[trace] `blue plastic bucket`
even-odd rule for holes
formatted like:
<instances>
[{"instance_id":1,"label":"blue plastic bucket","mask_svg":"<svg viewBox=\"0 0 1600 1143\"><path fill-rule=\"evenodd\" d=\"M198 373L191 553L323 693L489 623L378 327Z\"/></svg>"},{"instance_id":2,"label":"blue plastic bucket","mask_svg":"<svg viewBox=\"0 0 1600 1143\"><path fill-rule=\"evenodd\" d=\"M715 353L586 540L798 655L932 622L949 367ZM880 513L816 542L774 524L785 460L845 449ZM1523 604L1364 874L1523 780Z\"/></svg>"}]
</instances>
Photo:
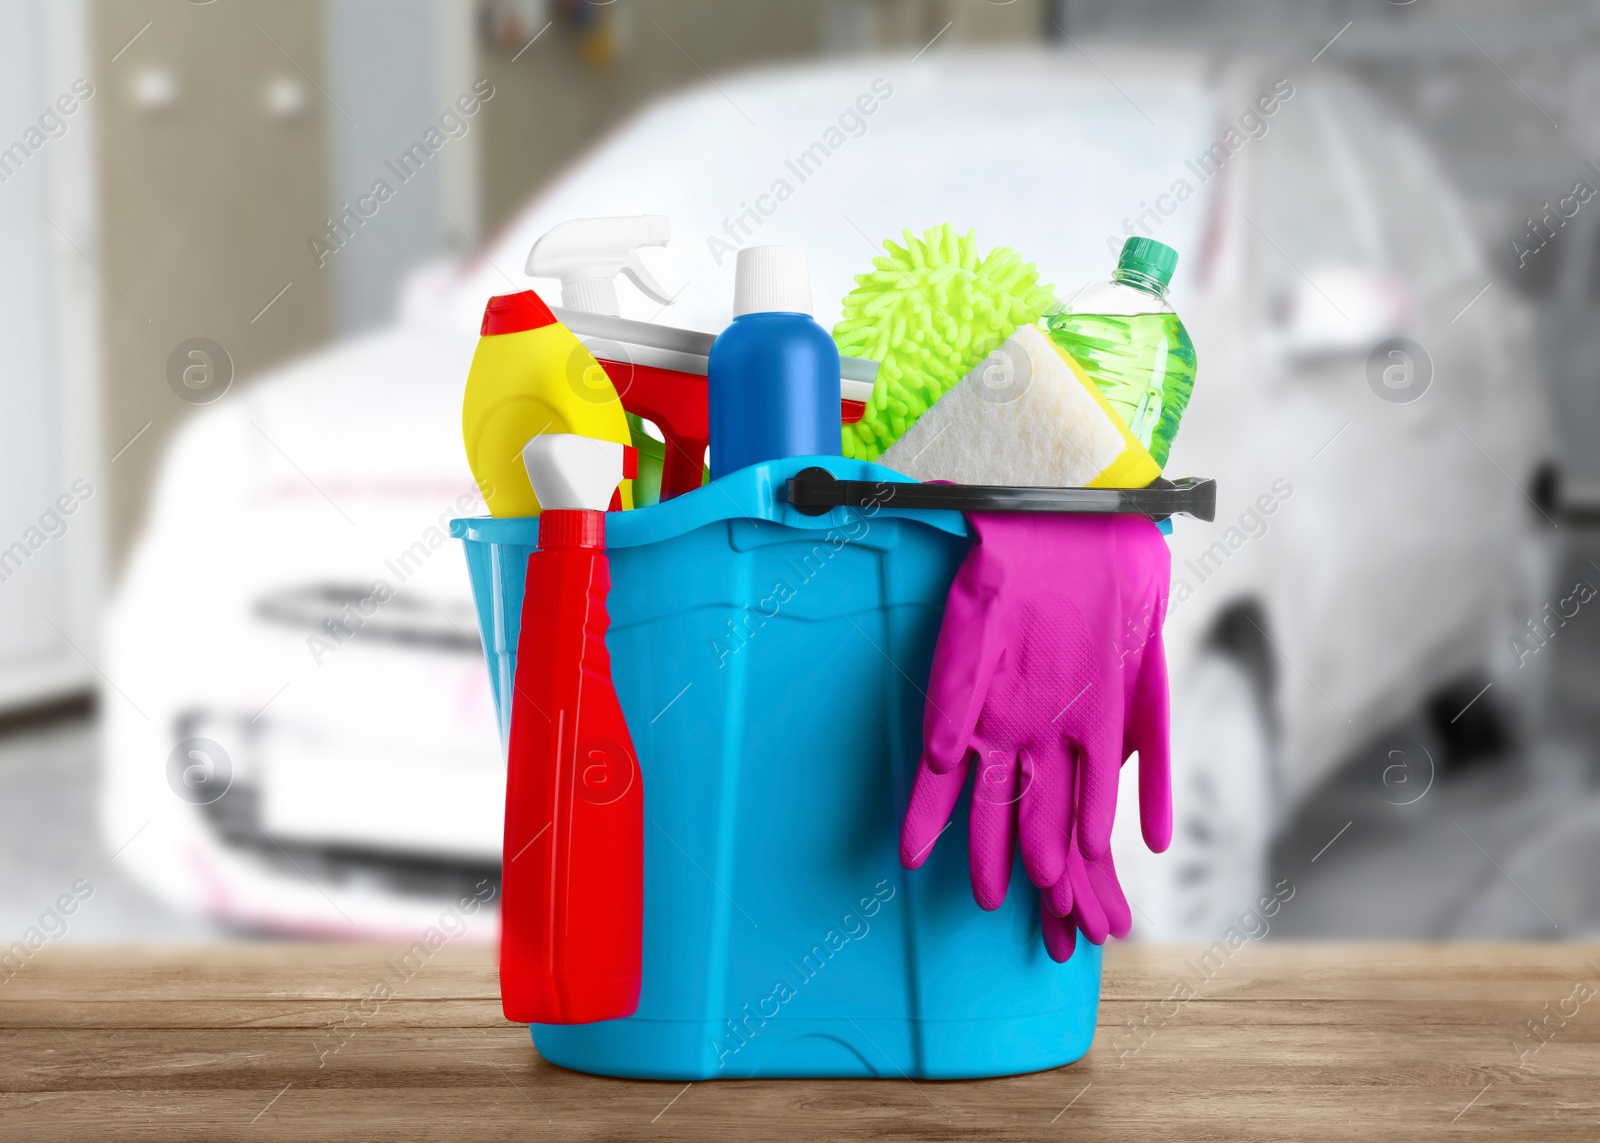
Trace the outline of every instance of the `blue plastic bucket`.
<instances>
[{"instance_id":1,"label":"blue plastic bucket","mask_svg":"<svg viewBox=\"0 0 1600 1143\"><path fill-rule=\"evenodd\" d=\"M966 1078L1031 1072L1075 1062L1090 1046L1097 1013L1102 952L1084 939L1064 966L1049 960L1040 937L1038 897L1019 863L1004 907L990 914L975 905L968 876L966 798L923 869L907 873L898 862L899 825L919 755L925 689L947 590L969 541L960 513L841 509L809 518L782 501L782 482L804 466L821 463L843 479L904 480L880 466L834 458L796 458L740 470L673 501L607 517L612 580L609 646L617 690L638 753L645 793L645 901L642 993L638 1012L627 1019L575 1026L534 1025L537 1051L556 1064L591 1073L658 1079L843 1076ZM504 742L527 560L537 541L536 518L455 520L451 533L464 540Z\"/></svg>"}]
</instances>

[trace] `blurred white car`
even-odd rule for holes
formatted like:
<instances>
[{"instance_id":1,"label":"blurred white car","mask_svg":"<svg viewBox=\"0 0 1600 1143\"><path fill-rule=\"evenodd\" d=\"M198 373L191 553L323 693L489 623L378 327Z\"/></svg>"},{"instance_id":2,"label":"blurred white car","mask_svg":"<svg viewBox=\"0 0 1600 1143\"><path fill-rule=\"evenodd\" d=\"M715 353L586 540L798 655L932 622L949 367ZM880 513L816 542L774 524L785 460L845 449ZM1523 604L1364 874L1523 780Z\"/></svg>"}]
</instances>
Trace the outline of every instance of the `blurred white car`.
<instances>
[{"instance_id":1,"label":"blurred white car","mask_svg":"<svg viewBox=\"0 0 1600 1143\"><path fill-rule=\"evenodd\" d=\"M538 235L571 216L666 213L675 239L645 257L678 299L667 311L622 286L624 316L715 332L729 320L734 246L785 241L808 249L818 318L826 325L881 239L949 220L1032 258L1060 292L1108 275L1123 235L1146 231L1181 251L1172 297L1198 348L1199 380L1168 473L1218 478L1217 523L1177 522L1168 644L1173 684L1177 838L1169 855L1146 862L1117 840L1142 933L1173 937L1218 931L1253 901L1274 829L1333 766L1442 688L1486 670L1507 699L1519 674L1506 642L1546 601L1549 531L1539 505L1555 448L1524 316L1489 282L1454 195L1414 136L1337 74L1254 58L1105 50L1013 52L844 62L746 74L657 103L605 141L542 195L475 263L418 274L393 327L278 369L195 416L168 454L155 504L109 617L106 673L129 693L106 696L104 818L107 841L163 897L244 926L347 933L410 932L436 919L442 904L497 876L503 772L462 555L441 533L448 517L478 511L459 437L459 399L485 298L528 287L519 270ZM381 578L398 594L363 626L350 620Z\"/></svg>"}]
</instances>

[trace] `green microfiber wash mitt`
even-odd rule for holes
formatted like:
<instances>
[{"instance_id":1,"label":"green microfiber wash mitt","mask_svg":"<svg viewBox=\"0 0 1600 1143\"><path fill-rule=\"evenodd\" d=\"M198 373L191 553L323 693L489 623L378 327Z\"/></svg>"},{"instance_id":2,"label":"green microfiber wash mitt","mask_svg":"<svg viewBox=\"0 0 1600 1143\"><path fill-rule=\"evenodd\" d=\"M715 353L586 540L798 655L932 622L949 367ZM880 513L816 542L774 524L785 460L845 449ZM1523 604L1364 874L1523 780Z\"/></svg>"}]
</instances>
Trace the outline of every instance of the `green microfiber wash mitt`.
<instances>
[{"instance_id":1,"label":"green microfiber wash mitt","mask_svg":"<svg viewBox=\"0 0 1600 1143\"><path fill-rule=\"evenodd\" d=\"M920 239L904 229L905 247L886 239L887 255L873 259L874 271L856 277L857 286L843 300L843 315L832 331L840 352L881 362L864 417L843 429L842 454L847 457L874 461L977 364L1021 326L1035 323L1056 301L1051 287L1038 285L1038 269L1007 247L997 247L979 259L974 231L960 237L949 222L929 229Z\"/></svg>"}]
</instances>

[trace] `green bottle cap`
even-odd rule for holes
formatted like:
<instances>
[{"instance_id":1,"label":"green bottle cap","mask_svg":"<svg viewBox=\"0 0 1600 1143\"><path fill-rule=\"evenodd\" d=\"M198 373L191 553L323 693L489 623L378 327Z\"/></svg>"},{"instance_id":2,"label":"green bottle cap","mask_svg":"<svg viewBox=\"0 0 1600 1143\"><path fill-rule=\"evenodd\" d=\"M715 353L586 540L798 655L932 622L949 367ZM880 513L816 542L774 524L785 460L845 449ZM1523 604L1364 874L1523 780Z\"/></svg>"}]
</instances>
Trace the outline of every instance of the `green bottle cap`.
<instances>
[{"instance_id":1,"label":"green bottle cap","mask_svg":"<svg viewBox=\"0 0 1600 1143\"><path fill-rule=\"evenodd\" d=\"M1117 267L1118 273L1129 272L1157 282L1164 288L1169 285L1178 260L1178 254L1173 248L1153 239L1141 237L1130 237L1125 242L1121 251Z\"/></svg>"}]
</instances>

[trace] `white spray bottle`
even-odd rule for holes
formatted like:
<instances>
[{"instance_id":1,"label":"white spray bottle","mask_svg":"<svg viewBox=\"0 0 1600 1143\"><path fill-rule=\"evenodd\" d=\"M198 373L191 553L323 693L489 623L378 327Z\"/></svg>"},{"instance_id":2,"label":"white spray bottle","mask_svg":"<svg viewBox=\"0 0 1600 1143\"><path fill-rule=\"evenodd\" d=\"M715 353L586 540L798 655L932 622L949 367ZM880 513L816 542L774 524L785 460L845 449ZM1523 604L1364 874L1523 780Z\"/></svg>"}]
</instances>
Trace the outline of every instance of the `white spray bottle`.
<instances>
[{"instance_id":1,"label":"white spray bottle","mask_svg":"<svg viewBox=\"0 0 1600 1143\"><path fill-rule=\"evenodd\" d=\"M666 306L673 299L645 268L638 251L646 246L664 246L670 239L669 219L661 214L570 219L550 229L533 244L524 271L532 277L552 277L560 280L562 310L620 319L614 278L622 273L646 296ZM630 411L628 419L633 446L640 451L641 474L634 486L634 505L643 507L659 501L666 448L646 431L642 418ZM591 331L585 341L609 372L616 372L615 357L630 358L617 341ZM572 328L572 318L563 319Z\"/></svg>"},{"instance_id":2,"label":"white spray bottle","mask_svg":"<svg viewBox=\"0 0 1600 1143\"><path fill-rule=\"evenodd\" d=\"M626 275L642 293L663 305L671 304L672 298L652 277L638 256L640 248L664 246L671 238L668 218L657 214L573 219L557 225L538 239L528 255L525 272L532 277L551 277L561 280L562 307L589 313L616 316L620 313L613 279L620 273Z\"/></svg>"}]
</instances>

